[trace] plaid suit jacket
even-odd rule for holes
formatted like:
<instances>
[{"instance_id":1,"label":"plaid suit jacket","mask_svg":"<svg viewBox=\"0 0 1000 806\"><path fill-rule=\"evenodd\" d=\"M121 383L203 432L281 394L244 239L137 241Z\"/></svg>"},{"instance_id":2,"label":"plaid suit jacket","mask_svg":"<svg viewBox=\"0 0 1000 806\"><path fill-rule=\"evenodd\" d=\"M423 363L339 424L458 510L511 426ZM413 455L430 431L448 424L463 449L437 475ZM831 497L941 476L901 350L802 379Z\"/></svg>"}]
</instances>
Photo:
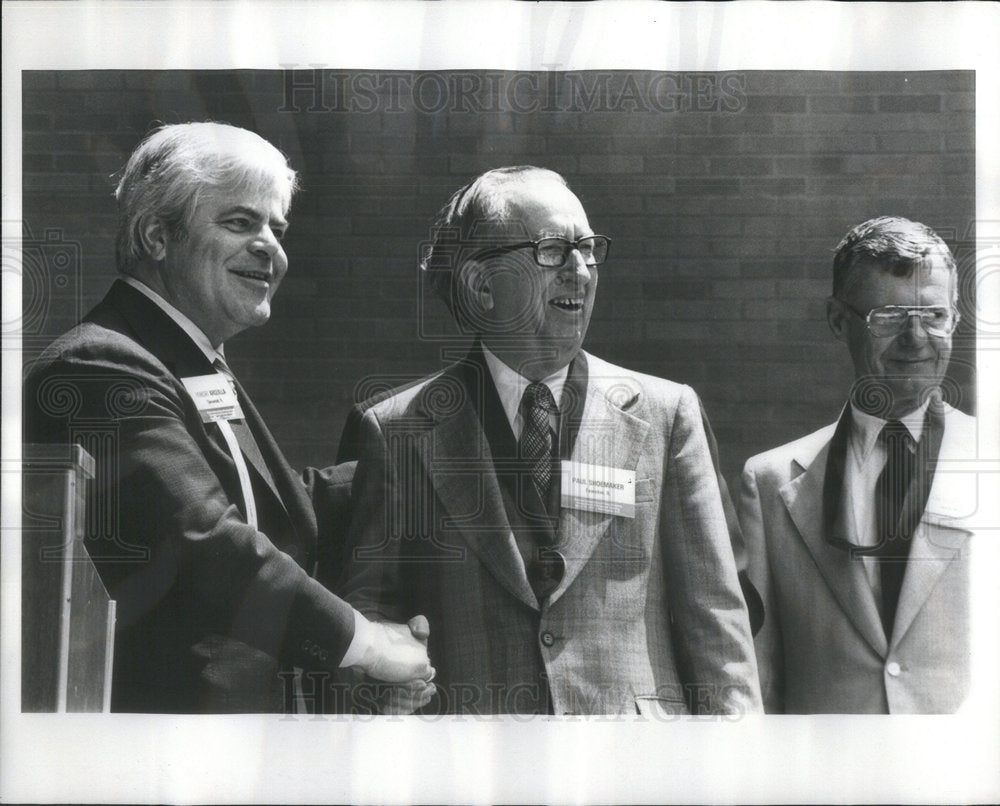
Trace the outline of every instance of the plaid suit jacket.
<instances>
[{"instance_id":1,"label":"plaid suit jacket","mask_svg":"<svg viewBox=\"0 0 1000 806\"><path fill-rule=\"evenodd\" d=\"M625 713L748 712L761 707L749 624L696 396L690 388L616 367L582 352L578 357L586 375L582 422L572 448L572 460L636 471L635 518L562 508L557 522L557 543L567 565L556 591L540 602L531 588L503 500L477 397L492 392L492 380L475 351L466 359L373 405L362 417L345 597L374 617L398 620L425 613L431 624L429 648L439 694L429 711L472 713Z\"/></svg>"}]
</instances>

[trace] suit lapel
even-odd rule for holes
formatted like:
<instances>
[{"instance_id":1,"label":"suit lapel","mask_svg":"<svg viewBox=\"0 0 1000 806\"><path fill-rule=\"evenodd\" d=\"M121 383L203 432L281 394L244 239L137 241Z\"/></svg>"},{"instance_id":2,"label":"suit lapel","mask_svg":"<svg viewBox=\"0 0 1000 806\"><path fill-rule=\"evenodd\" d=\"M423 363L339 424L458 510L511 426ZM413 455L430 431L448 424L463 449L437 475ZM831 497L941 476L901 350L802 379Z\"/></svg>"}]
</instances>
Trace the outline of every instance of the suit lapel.
<instances>
[{"instance_id":1,"label":"suit lapel","mask_svg":"<svg viewBox=\"0 0 1000 806\"><path fill-rule=\"evenodd\" d=\"M428 384L418 402L418 411L433 422L433 426L420 444L419 452L424 471L441 502L466 542L490 571L510 593L530 607L539 610L539 604L531 587L506 513L490 446L480 420L479 409L492 384L491 376L483 363L471 355L462 362L453 366ZM456 408L445 411L435 401L455 398L457 394L461 398ZM479 485L469 485L470 476L475 478Z\"/></svg>"},{"instance_id":2,"label":"suit lapel","mask_svg":"<svg viewBox=\"0 0 1000 806\"><path fill-rule=\"evenodd\" d=\"M969 484L967 474L948 472L948 464L963 461L975 455L973 444L957 427L957 421L947 419L937 462L937 467L921 521L913 537L893 630L892 641L894 645L903 638L942 575L967 547L967 542L972 530L964 528L962 516L974 513L977 507L975 486Z\"/></svg>"},{"instance_id":3,"label":"suit lapel","mask_svg":"<svg viewBox=\"0 0 1000 806\"><path fill-rule=\"evenodd\" d=\"M641 387L597 358L581 352L577 360L584 361L584 385L574 387L581 392L584 388L582 411L578 426L570 420L570 427L576 433L568 439L572 447L570 461L635 470L650 424L625 409L641 411ZM560 511L557 548L564 556L566 564L564 578L549 598L550 603L556 602L578 576L612 523L614 515L567 508ZM571 399L568 409L573 407Z\"/></svg>"},{"instance_id":4,"label":"suit lapel","mask_svg":"<svg viewBox=\"0 0 1000 806\"><path fill-rule=\"evenodd\" d=\"M831 546L824 536L823 519L823 490L830 445L828 441L818 453L811 454L807 449L794 460L805 471L781 488L780 494L792 521L815 562L821 575L842 609L856 628L874 650L884 657L887 651L887 643L874 595L865 575L862 560L851 556L848 551ZM833 528L843 529L841 517Z\"/></svg>"},{"instance_id":5,"label":"suit lapel","mask_svg":"<svg viewBox=\"0 0 1000 806\"><path fill-rule=\"evenodd\" d=\"M109 299L129 324L133 337L161 361L176 378L211 374L217 371L205 355L184 331L157 305L140 292L123 282L117 280L109 292ZM269 490L274 504L293 525L299 526L291 517L285 503L285 497L294 499L296 512L308 522L311 512L302 496L295 496L295 484L280 483L285 490L284 497L278 489L279 484L270 470L281 475L293 475L260 416L249 397L237 381L237 390L247 423L260 451L243 449L243 453L262 484L257 486ZM228 450L215 426L205 429L228 456Z\"/></svg>"}]
</instances>

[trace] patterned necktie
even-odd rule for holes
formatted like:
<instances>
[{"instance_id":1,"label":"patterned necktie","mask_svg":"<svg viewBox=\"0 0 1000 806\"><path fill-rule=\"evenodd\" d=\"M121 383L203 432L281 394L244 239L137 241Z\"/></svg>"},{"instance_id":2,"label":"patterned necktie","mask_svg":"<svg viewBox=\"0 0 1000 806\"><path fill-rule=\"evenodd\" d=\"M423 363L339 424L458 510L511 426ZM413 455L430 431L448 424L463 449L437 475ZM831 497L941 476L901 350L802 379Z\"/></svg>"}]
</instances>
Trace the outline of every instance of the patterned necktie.
<instances>
[{"instance_id":1,"label":"patterned necktie","mask_svg":"<svg viewBox=\"0 0 1000 806\"><path fill-rule=\"evenodd\" d=\"M904 508L906 496L917 469L917 454L914 441L905 425L896 419L886 423L879 438L885 446L887 457L886 464L876 483L876 515L881 547L879 552L882 588L882 617L887 637L891 634L909 553L910 540L920 514L913 511L914 507Z\"/></svg>"},{"instance_id":2,"label":"patterned necktie","mask_svg":"<svg viewBox=\"0 0 1000 806\"><path fill-rule=\"evenodd\" d=\"M549 387L545 383L535 382L528 385L521 400L521 409L524 420L519 443L519 455L527 462L532 480L543 502L547 501L549 488L552 476L552 459L553 437L549 422L549 414L557 409Z\"/></svg>"}]
</instances>

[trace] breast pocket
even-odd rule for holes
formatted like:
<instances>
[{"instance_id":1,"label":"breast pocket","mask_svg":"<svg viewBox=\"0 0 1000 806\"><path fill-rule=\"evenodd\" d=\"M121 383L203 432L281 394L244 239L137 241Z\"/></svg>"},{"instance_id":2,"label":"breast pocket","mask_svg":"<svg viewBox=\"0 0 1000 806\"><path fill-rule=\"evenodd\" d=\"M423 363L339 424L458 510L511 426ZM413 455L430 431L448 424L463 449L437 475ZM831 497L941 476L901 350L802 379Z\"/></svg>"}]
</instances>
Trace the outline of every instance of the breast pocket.
<instances>
[{"instance_id":1,"label":"breast pocket","mask_svg":"<svg viewBox=\"0 0 1000 806\"><path fill-rule=\"evenodd\" d=\"M655 484L656 480L652 478L636 479L635 486L635 500L636 504L643 503L648 503L654 501L657 484Z\"/></svg>"},{"instance_id":2,"label":"breast pocket","mask_svg":"<svg viewBox=\"0 0 1000 806\"><path fill-rule=\"evenodd\" d=\"M635 703L636 713L642 716L662 721L668 720L673 721L689 712L683 699L653 695L636 695L634 699Z\"/></svg>"}]
</instances>

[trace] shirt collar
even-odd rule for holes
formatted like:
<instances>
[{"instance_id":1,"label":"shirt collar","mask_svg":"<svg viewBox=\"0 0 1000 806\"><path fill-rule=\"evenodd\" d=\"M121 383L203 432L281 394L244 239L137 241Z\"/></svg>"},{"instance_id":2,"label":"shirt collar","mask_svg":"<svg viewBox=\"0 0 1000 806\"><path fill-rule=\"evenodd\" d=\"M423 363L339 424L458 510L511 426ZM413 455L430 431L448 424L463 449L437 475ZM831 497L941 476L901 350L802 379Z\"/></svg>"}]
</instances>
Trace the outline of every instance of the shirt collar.
<instances>
[{"instance_id":1,"label":"shirt collar","mask_svg":"<svg viewBox=\"0 0 1000 806\"><path fill-rule=\"evenodd\" d=\"M484 344L482 350L508 420L513 431L525 388L532 382L518 373L493 354ZM561 406L562 393L568 376L569 364L541 381L549 387L557 407Z\"/></svg>"},{"instance_id":2,"label":"shirt collar","mask_svg":"<svg viewBox=\"0 0 1000 806\"><path fill-rule=\"evenodd\" d=\"M851 433L851 439L863 462L869 457L887 420L867 413L861 410L851 401L852 428ZM915 443L919 442L922 433L926 410L930 400L926 400L921 406L907 414L898 418L906 427Z\"/></svg>"},{"instance_id":3,"label":"shirt collar","mask_svg":"<svg viewBox=\"0 0 1000 806\"><path fill-rule=\"evenodd\" d=\"M147 285L131 276L125 276L120 279L144 295L160 308L185 332L205 355L209 362L214 364L216 359L222 359L225 363L224 348L222 344L216 349L202 330L189 318Z\"/></svg>"}]
</instances>

